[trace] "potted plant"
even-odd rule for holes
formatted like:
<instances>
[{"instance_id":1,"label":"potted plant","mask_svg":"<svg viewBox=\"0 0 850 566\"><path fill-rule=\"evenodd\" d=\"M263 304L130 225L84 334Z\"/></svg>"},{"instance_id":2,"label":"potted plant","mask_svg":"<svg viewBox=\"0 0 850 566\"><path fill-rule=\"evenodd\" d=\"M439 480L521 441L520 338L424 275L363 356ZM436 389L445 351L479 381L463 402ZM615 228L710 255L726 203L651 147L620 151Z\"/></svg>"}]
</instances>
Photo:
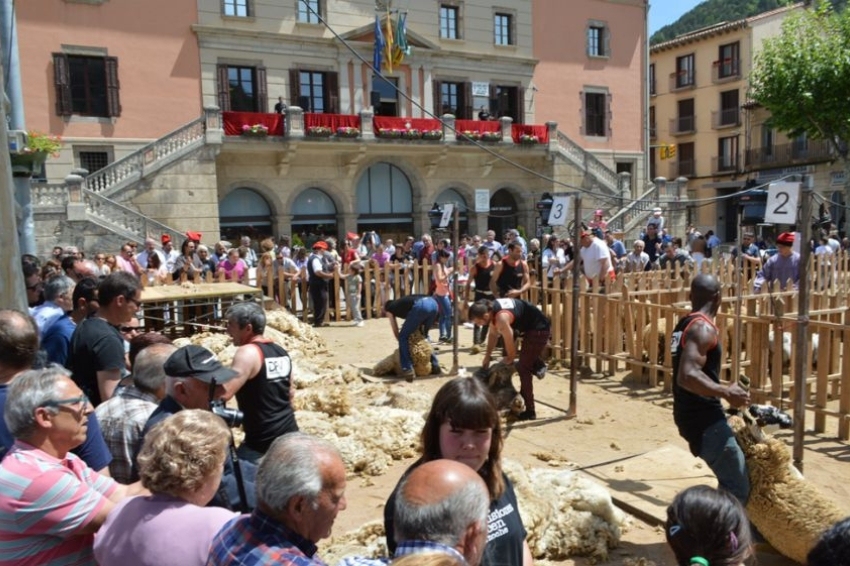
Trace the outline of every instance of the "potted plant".
<instances>
[{"instance_id":1,"label":"potted plant","mask_svg":"<svg viewBox=\"0 0 850 566\"><path fill-rule=\"evenodd\" d=\"M355 127L339 127L336 131L336 136L340 138L357 138L360 134L360 130Z\"/></svg>"},{"instance_id":2,"label":"potted plant","mask_svg":"<svg viewBox=\"0 0 850 566\"><path fill-rule=\"evenodd\" d=\"M502 141L502 136L501 132L484 132L481 136L481 141L488 142L498 142Z\"/></svg>"},{"instance_id":3,"label":"potted plant","mask_svg":"<svg viewBox=\"0 0 850 566\"><path fill-rule=\"evenodd\" d=\"M475 131L469 130L465 130L457 134L457 139L461 141L477 141L481 139L481 133L475 129Z\"/></svg>"},{"instance_id":4,"label":"potted plant","mask_svg":"<svg viewBox=\"0 0 850 566\"><path fill-rule=\"evenodd\" d=\"M435 129L433 130L424 130L422 133L422 139L427 140L440 140L443 138L443 134L442 130Z\"/></svg>"},{"instance_id":5,"label":"potted plant","mask_svg":"<svg viewBox=\"0 0 850 566\"><path fill-rule=\"evenodd\" d=\"M401 137L404 139L414 140L422 138L422 133L419 129L409 128L411 129L406 129L402 131Z\"/></svg>"},{"instance_id":6,"label":"potted plant","mask_svg":"<svg viewBox=\"0 0 850 566\"><path fill-rule=\"evenodd\" d=\"M521 134L519 137L519 143L523 145L535 145L541 142L537 135L529 134Z\"/></svg>"},{"instance_id":7,"label":"potted plant","mask_svg":"<svg viewBox=\"0 0 850 566\"><path fill-rule=\"evenodd\" d=\"M306 135L310 137L323 138L328 138L333 134L333 130L327 126L311 126L306 129Z\"/></svg>"},{"instance_id":8,"label":"potted plant","mask_svg":"<svg viewBox=\"0 0 850 566\"><path fill-rule=\"evenodd\" d=\"M14 166L23 166L28 168L30 172L40 171L42 166L48 157L58 157L63 144L61 137L57 135L46 134L35 131L31 131L27 133L27 141L26 145L20 152L11 154L11 164Z\"/></svg>"},{"instance_id":9,"label":"potted plant","mask_svg":"<svg viewBox=\"0 0 850 566\"><path fill-rule=\"evenodd\" d=\"M248 124L242 126L242 135L248 137L264 137L268 135L268 127L262 124L246 125Z\"/></svg>"},{"instance_id":10,"label":"potted plant","mask_svg":"<svg viewBox=\"0 0 850 566\"><path fill-rule=\"evenodd\" d=\"M392 139L398 139L402 137L403 130L394 128L384 128L379 131L379 137L383 138Z\"/></svg>"}]
</instances>

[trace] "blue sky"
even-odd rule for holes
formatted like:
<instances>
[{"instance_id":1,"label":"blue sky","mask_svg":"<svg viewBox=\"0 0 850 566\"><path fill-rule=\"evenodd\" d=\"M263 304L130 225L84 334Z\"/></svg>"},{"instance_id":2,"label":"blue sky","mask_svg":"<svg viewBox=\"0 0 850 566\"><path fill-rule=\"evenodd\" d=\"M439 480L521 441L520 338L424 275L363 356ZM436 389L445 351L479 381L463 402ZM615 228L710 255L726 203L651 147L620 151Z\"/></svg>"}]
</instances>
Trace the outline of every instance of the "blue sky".
<instances>
[{"instance_id":1,"label":"blue sky","mask_svg":"<svg viewBox=\"0 0 850 566\"><path fill-rule=\"evenodd\" d=\"M649 22L650 34L651 35L660 28L675 21L684 14L703 1L701 0L650 0Z\"/></svg>"}]
</instances>

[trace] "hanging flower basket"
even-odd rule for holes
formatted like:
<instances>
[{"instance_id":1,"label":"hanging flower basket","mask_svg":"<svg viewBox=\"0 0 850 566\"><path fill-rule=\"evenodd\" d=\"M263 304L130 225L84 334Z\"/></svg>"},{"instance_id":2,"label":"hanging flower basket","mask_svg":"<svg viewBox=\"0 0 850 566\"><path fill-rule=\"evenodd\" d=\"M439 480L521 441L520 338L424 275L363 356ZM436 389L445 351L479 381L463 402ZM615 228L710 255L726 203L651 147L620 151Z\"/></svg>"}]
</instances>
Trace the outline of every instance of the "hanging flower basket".
<instances>
[{"instance_id":1,"label":"hanging flower basket","mask_svg":"<svg viewBox=\"0 0 850 566\"><path fill-rule=\"evenodd\" d=\"M242 125L242 135L246 137L266 137L268 134L268 127L262 124L256 124L252 125Z\"/></svg>"},{"instance_id":2,"label":"hanging flower basket","mask_svg":"<svg viewBox=\"0 0 850 566\"><path fill-rule=\"evenodd\" d=\"M306 129L306 134L308 137L321 138L328 138L333 134L333 130L329 127L325 126L311 126Z\"/></svg>"},{"instance_id":3,"label":"hanging flower basket","mask_svg":"<svg viewBox=\"0 0 850 566\"><path fill-rule=\"evenodd\" d=\"M13 176L29 176L41 172L48 156L51 155L47 152L41 151L29 151L31 152L17 153L10 154L10 161L13 168ZM18 170L14 170L17 166Z\"/></svg>"},{"instance_id":4,"label":"hanging flower basket","mask_svg":"<svg viewBox=\"0 0 850 566\"><path fill-rule=\"evenodd\" d=\"M500 132L484 132L481 136L481 141L486 142L493 143L502 141L502 136Z\"/></svg>"},{"instance_id":5,"label":"hanging flower basket","mask_svg":"<svg viewBox=\"0 0 850 566\"><path fill-rule=\"evenodd\" d=\"M361 132L358 128L354 127L339 127L336 131L336 136L340 138L354 138L359 137Z\"/></svg>"},{"instance_id":6,"label":"hanging flower basket","mask_svg":"<svg viewBox=\"0 0 850 566\"><path fill-rule=\"evenodd\" d=\"M401 137L404 139L413 140L417 140L422 138L422 132L417 129L407 129L402 131Z\"/></svg>"},{"instance_id":7,"label":"hanging flower basket","mask_svg":"<svg viewBox=\"0 0 850 566\"><path fill-rule=\"evenodd\" d=\"M465 130L457 133L457 139L460 141L477 141L481 140L481 133L478 131Z\"/></svg>"},{"instance_id":8,"label":"hanging flower basket","mask_svg":"<svg viewBox=\"0 0 850 566\"><path fill-rule=\"evenodd\" d=\"M519 138L519 143L523 145L535 145L540 143L540 140L538 136L530 134L522 134Z\"/></svg>"},{"instance_id":9,"label":"hanging flower basket","mask_svg":"<svg viewBox=\"0 0 850 566\"><path fill-rule=\"evenodd\" d=\"M430 140L432 141L437 140L441 140L443 137L443 132L440 130L426 130L422 132L422 140Z\"/></svg>"}]
</instances>

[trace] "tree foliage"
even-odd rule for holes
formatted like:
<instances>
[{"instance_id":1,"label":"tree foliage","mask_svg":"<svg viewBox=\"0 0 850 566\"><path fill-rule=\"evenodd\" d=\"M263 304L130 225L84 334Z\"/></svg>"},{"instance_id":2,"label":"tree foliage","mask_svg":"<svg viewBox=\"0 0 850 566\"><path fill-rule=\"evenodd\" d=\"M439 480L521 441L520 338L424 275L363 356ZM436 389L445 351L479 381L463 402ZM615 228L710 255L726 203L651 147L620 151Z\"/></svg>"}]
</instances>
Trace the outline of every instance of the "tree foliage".
<instances>
[{"instance_id":1,"label":"tree foliage","mask_svg":"<svg viewBox=\"0 0 850 566\"><path fill-rule=\"evenodd\" d=\"M826 139L841 156L847 158L846 142L850 139L850 105L847 100L850 89L850 10L836 12L826 2L816 9L799 10L784 21L781 34L764 42L761 52L757 55L750 79L751 87L750 98L770 111L772 124L779 130L794 135L805 133L812 138Z\"/></svg>"},{"instance_id":2,"label":"tree foliage","mask_svg":"<svg viewBox=\"0 0 850 566\"><path fill-rule=\"evenodd\" d=\"M651 38L651 44L670 40L680 35L723 22L743 19L793 3L793 0L707 0L702 2L681 17L675 22L659 29Z\"/></svg>"}]
</instances>

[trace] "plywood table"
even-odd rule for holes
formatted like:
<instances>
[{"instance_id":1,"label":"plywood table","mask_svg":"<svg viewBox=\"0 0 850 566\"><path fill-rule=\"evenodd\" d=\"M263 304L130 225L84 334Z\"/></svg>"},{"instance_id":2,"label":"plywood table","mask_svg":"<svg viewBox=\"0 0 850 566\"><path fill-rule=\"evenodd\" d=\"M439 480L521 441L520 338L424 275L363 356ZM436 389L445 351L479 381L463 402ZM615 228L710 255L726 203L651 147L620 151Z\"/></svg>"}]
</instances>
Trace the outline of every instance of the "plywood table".
<instances>
[{"instance_id":1,"label":"plywood table","mask_svg":"<svg viewBox=\"0 0 850 566\"><path fill-rule=\"evenodd\" d=\"M142 316L146 330L164 331L174 336L179 335L187 336L210 326L224 326L220 321L227 308L234 303L246 300L254 300L262 297L262 289L233 282L219 282L217 283L189 283L147 287L143 289L141 299Z\"/></svg>"}]
</instances>

